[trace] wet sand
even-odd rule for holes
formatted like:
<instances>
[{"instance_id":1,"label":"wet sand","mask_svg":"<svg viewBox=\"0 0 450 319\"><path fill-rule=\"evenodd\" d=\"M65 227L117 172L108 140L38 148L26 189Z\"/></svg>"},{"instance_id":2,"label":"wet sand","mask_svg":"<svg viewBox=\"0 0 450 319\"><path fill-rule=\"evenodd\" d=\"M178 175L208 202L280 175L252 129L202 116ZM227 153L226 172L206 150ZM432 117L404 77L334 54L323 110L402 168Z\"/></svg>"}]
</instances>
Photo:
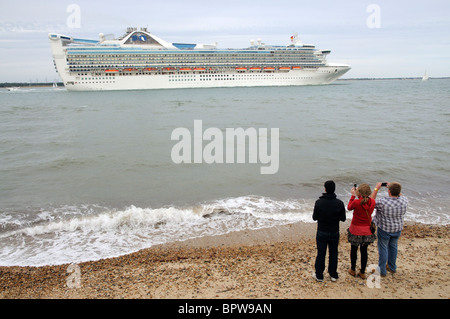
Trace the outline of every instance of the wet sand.
<instances>
[{"instance_id":1,"label":"wet sand","mask_svg":"<svg viewBox=\"0 0 450 319\"><path fill-rule=\"evenodd\" d=\"M347 222L341 225L341 238L339 248L338 281L332 282L327 274L323 283L315 281L312 277L316 252L315 238L316 224L298 223L266 229L236 232L220 236L206 237L154 247L124 256L83 263L68 269L69 265L37 267L0 267L0 298L18 298L61 299L84 298L207 299L259 299L336 298L349 299L356 298L379 299L389 298L410 299L448 299L450 295L450 273L449 226L435 226L419 224L407 224L400 239L396 273L381 277L374 274L367 280L351 276L348 272L350 265L350 246L346 237ZM376 242L368 248L369 265L378 263Z\"/></svg>"}]
</instances>

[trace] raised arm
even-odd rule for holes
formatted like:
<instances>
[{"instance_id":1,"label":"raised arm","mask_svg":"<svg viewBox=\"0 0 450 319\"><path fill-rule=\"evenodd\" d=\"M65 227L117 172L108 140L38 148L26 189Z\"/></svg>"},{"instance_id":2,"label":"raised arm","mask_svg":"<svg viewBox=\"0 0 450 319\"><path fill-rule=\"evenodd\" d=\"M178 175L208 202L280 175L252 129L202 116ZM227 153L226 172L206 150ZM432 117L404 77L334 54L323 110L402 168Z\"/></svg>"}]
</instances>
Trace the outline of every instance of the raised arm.
<instances>
[{"instance_id":1,"label":"raised arm","mask_svg":"<svg viewBox=\"0 0 450 319\"><path fill-rule=\"evenodd\" d=\"M347 206L347 210L353 210L354 208L354 201L356 197L356 189L354 186L351 190L351 197L349 201Z\"/></svg>"},{"instance_id":2,"label":"raised arm","mask_svg":"<svg viewBox=\"0 0 450 319\"><path fill-rule=\"evenodd\" d=\"M381 187L382 183L380 182L378 182L375 187L370 197L370 198L375 199L377 195L378 191Z\"/></svg>"}]
</instances>

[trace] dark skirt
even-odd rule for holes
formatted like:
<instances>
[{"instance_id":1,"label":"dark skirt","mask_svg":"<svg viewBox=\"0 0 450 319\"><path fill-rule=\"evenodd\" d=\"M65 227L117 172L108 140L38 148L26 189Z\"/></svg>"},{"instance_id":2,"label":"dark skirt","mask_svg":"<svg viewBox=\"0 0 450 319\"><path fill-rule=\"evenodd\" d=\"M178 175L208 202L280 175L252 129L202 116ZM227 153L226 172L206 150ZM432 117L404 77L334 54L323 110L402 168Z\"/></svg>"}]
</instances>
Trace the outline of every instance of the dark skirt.
<instances>
[{"instance_id":1,"label":"dark skirt","mask_svg":"<svg viewBox=\"0 0 450 319\"><path fill-rule=\"evenodd\" d=\"M348 236L348 240L351 245L358 246L364 244L368 245L374 242L376 238L376 236L375 234L369 235L355 235L350 232L348 228L347 230Z\"/></svg>"}]
</instances>

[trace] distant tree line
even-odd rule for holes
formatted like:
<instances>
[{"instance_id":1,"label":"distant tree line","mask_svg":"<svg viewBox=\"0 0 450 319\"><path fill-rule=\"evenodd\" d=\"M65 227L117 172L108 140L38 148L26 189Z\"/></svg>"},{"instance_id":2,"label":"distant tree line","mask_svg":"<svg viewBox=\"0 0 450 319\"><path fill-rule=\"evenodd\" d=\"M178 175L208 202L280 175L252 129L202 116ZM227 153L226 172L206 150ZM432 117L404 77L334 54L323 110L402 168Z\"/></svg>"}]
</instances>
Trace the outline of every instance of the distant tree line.
<instances>
[{"instance_id":1,"label":"distant tree line","mask_svg":"<svg viewBox=\"0 0 450 319\"><path fill-rule=\"evenodd\" d=\"M0 88L13 87L27 87L46 86L52 86L53 84L53 82L43 82L33 83L15 82L7 82L3 83L0 83ZM58 87L59 86L63 86L63 83L61 82L57 82Z\"/></svg>"}]
</instances>

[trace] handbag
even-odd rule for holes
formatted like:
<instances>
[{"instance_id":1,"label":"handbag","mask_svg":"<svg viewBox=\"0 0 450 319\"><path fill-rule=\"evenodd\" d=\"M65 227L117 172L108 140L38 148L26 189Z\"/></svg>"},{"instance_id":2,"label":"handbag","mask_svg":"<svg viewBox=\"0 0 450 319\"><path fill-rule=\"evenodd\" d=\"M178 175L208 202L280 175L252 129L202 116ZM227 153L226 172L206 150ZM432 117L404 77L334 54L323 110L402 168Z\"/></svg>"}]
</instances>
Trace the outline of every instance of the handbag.
<instances>
[{"instance_id":1,"label":"handbag","mask_svg":"<svg viewBox=\"0 0 450 319\"><path fill-rule=\"evenodd\" d=\"M376 226L374 222L372 220L368 213L367 209L365 209L367 215L370 222L370 230L372 234L375 234L376 230Z\"/></svg>"}]
</instances>

